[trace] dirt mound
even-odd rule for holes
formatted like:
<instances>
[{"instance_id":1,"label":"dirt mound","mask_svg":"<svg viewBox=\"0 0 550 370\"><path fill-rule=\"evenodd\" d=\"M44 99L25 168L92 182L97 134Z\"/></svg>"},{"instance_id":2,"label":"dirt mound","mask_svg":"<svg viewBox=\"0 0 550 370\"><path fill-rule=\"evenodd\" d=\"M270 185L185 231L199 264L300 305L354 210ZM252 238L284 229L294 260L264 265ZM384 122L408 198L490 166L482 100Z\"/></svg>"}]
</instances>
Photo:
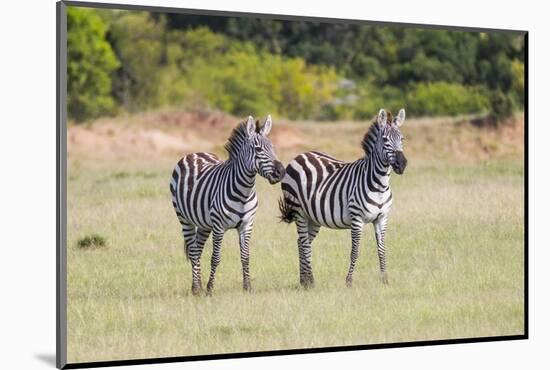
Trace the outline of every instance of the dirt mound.
<instances>
[{"instance_id":1,"label":"dirt mound","mask_svg":"<svg viewBox=\"0 0 550 370\"><path fill-rule=\"evenodd\" d=\"M226 159L224 146L232 130L242 119L222 113L163 111L124 116L111 119L101 119L87 125L74 125L68 129L68 149L70 157L103 158L153 158L162 157L179 158L184 154L200 151L210 151ZM442 159L470 161L499 158L521 158L524 154L524 127L523 116L518 115L515 120L497 127L477 127L462 119L452 118L429 118L411 119L403 130L407 138L406 149L411 158L422 159ZM362 153L359 143L369 123L361 122L338 122L290 121L276 119L270 137L280 158L285 161L306 150L322 150L345 160L357 159Z\"/></svg>"},{"instance_id":2,"label":"dirt mound","mask_svg":"<svg viewBox=\"0 0 550 370\"><path fill-rule=\"evenodd\" d=\"M101 118L92 123L92 125L101 125L111 123L124 126L128 125L146 127L150 128L154 127L159 128L183 128L188 127L208 129L228 125L233 125L238 122L238 118L232 116L221 112L206 112L202 111L192 112L187 112L172 110L170 111L146 112L133 115L125 115L114 118Z\"/></svg>"},{"instance_id":3,"label":"dirt mound","mask_svg":"<svg viewBox=\"0 0 550 370\"><path fill-rule=\"evenodd\" d=\"M113 118L103 118L86 125L73 125L68 130L68 149L69 155L84 155L88 157L134 157L166 155L178 155L198 151L213 151L219 153L223 151L223 147L233 128L240 122L239 118L222 113L164 111L162 112L150 112ZM270 136L277 148L294 147L303 144L302 135L300 130L284 122L276 122Z\"/></svg>"},{"instance_id":4,"label":"dirt mound","mask_svg":"<svg viewBox=\"0 0 550 370\"><path fill-rule=\"evenodd\" d=\"M185 151L190 147L186 141L181 138L170 135L158 129L153 128L149 129L137 127L125 127L109 124L98 124L93 126L83 127L70 127L68 134L68 149L69 155L76 153L86 153L91 155L106 156L117 156L134 155L138 153L145 154L153 152L162 152Z\"/></svg>"},{"instance_id":5,"label":"dirt mound","mask_svg":"<svg viewBox=\"0 0 550 370\"><path fill-rule=\"evenodd\" d=\"M209 150L213 145L207 134L220 131L229 131L238 119L221 113L211 113L166 111L167 112L149 112L141 114L123 116L115 118L103 118L87 125L73 126L68 129L68 154L85 154L90 156L109 157L144 156L174 153L183 153L192 151L199 147L203 150Z\"/></svg>"},{"instance_id":6,"label":"dirt mound","mask_svg":"<svg viewBox=\"0 0 550 370\"><path fill-rule=\"evenodd\" d=\"M303 134L301 130L295 127L290 126L285 122L280 122L282 123L275 124L272 131L270 135L269 135L272 141L276 148L292 148L300 146L304 143Z\"/></svg>"}]
</instances>

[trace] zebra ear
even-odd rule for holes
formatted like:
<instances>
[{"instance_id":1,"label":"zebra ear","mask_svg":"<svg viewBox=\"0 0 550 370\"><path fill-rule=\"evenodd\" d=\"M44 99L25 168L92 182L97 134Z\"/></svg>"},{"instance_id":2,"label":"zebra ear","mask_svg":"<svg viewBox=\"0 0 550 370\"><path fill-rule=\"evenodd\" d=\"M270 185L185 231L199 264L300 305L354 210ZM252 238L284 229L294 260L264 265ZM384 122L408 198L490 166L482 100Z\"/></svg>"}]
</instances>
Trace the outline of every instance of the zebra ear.
<instances>
[{"instance_id":1,"label":"zebra ear","mask_svg":"<svg viewBox=\"0 0 550 370\"><path fill-rule=\"evenodd\" d=\"M385 126L387 123L387 113L384 109L380 109L377 119L378 126L381 127Z\"/></svg>"},{"instance_id":2,"label":"zebra ear","mask_svg":"<svg viewBox=\"0 0 550 370\"><path fill-rule=\"evenodd\" d=\"M395 122L399 128L404 123L406 115L405 112L406 111L402 108L399 112L396 118L395 117Z\"/></svg>"},{"instance_id":3,"label":"zebra ear","mask_svg":"<svg viewBox=\"0 0 550 370\"><path fill-rule=\"evenodd\" d=\"M253 135L256 129L256 127L254 119L252 116L249 116L247 122L247 129L248 135L249 137Z\"/></svg>"},{"instance_id":4,"label":"zebra ear","mask_svg":"<svg viewBox=\"0 0 550 370\"><path fill-rule=\"evenodd\" d=\"M270 115L268 115L264 124L260 132L263 136L267 136L270 132L272 127L272 119Z\"/></svg>"}]
</instances>

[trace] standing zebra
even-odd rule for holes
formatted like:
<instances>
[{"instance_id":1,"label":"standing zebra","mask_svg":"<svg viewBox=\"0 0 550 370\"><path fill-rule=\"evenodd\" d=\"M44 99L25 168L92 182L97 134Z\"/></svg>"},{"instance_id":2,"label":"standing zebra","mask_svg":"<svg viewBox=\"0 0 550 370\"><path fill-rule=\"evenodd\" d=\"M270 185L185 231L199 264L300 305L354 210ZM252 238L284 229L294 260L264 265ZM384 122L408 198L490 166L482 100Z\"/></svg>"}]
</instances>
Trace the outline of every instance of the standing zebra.
<instances>
[{"instance_id":1,"label":"standing zebra","mask_svg":"<svg viewBox=\"0 0 550 370\"><path fill-rule=\"evenodd\" d=\"M362 146L366 156L350 163L344 162L323 153L314 151L300 154L286 167L286 174L281 183L283 196L279 204L282 215L281 219L288 223L295 222L297 227L300 274L300 282L303 287L311 287L314 281L311 263L311 244L322 226L337 229L351 229L352 248L350 265L346 280L347 287L352 285L352 277L358 253L360 240L364 223L373 223L376 239L382 282L387 284L384 240L392 198L392 194L389 185L391 167L398 174L403 174L407 161L403 153L403 136L399 130L405 119L405 112L403 108L394 120L381 108L377 118L363 138Z\"/></svg>"},{"instance_id":2,"label":"standing zebra","mask_svg":"<svg viewBox=\"0 0 550 370\"><path fill-rule=\"evenodd\" d=\"M225 147L229 154L229 160L222 161L212 154L203 152L186 155L177 164L172 174L170 188L174 209L181 224L185 243L185 253L192 266L192 293L196 296L201 290L201 279L200 260L204 245L212 231L213 237L213 248L210 277L207 286L207 295L211 294L213 289L216 269L220 261L221 245L224 232L235 227L239 233L240 254L243 272L243 288L250 291L249 262L249 240L258 203L255 188L255 176L257 172L272 184L279 182L285 174L284 166L277 160L272 143L267 137L272 127L272 117L268 116L262 128L250 117L234 129Z\"/></svg>"}]
</instances>

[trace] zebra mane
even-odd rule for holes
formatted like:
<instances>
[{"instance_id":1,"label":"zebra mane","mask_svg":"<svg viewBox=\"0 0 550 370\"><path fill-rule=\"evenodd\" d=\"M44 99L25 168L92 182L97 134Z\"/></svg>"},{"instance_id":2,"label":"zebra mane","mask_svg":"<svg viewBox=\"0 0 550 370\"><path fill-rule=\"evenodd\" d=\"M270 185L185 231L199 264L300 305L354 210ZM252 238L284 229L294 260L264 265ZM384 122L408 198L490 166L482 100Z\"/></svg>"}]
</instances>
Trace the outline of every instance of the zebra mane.
<instances>
[{"instance_id":1,"label":"zebra mane","mask_svg":"<svg viewBox=\"0 0 550 370\"><path fill-rule=\"evenodd\" d=\"M237 157L240 150L247 139L248 134L247 131L247 122L241 122L233 129L231 134L228 140L224 146L228 153L231 160ZM259 132L259 121L256 121L256 132Z\"/></svg>"},{"instance_id":2,"label":"zebra mane","mask_svg":"<svg viewBox=\"0 0 550 370\"><path fill-rule=\"evenodd\" d=\"M362 140L361 144L367 158L374 150L375 145L377 140L380 129L378 124L375 120L371 125L369 129L365 134ZM391 124L393 120L392 114L389 112L387 112L387 124Z\"/></svg>"}]
</instances>

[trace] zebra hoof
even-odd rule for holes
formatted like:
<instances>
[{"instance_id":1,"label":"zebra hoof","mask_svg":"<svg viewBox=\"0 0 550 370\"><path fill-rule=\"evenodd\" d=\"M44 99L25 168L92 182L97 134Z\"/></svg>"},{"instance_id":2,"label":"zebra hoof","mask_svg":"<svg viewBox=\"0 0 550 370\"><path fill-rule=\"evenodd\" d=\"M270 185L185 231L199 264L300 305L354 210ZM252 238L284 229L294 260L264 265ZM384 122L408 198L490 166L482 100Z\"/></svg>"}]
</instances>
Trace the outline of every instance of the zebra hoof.
<instances>
[{"instance_id":1,"label":"zebra hoof","mask_svg":"<svg viewBox=\"0 0 550 370\"><path fill-rule=\"evenodd\" d=\"M352 286L352 279L349 275L346 279L346 286L349 288L353 287Z\"/></svg>"},{"instance_id":2,"label":"zebra hoof","mask_svg":"<svg viewBox=\"0 0 550 370\"><path fill-rule=\"evenodd\" d=\"M212 297L210 296L212 296L213 288L213 284L209 282L207 285L206 296Z\"/></svg>"},{"instance_id":3,"label":"zebra hoof","mask_svg":"<svg viewBox=\"0 0 550 370\"><path fill-rule=\"evenodd\" d=\"M202 291L202 287L198 286L200 287L192 287L192 295L195 296L199 296Z\"/></svg>"},{"instance_id":4,"label":"zebra hoof","mask_svg":"<svg viewBox=\"0 0 550 370\"><path fill-rule=\"evenodd\" d=\"M310 289L314 287L314 280L312 276L310 276L300 280L300 283L302 287L306 289Z\"/></svg>"},{"instance_id":5,"label":"zebra hoof","mask_svg":"<svg viewBox=\"0 0 550 370\"><path fill-rule=\"evenodd\" d=\"M385 285L389 285L389 282L388 277L386 273L382 273L380 278L382 283Z\"/></svg>"},{"instance_id":6,"label":"zebra hoof","mask_svg":"<svg viewBox=\"0 0 550 370\"><path fill-rule=\"evenodd\" d=\"M252 288L250 284L251 283L245 284L247 283L243 284L243 290L247 292L252 292Z\"/></svg>"}]
</instances>

